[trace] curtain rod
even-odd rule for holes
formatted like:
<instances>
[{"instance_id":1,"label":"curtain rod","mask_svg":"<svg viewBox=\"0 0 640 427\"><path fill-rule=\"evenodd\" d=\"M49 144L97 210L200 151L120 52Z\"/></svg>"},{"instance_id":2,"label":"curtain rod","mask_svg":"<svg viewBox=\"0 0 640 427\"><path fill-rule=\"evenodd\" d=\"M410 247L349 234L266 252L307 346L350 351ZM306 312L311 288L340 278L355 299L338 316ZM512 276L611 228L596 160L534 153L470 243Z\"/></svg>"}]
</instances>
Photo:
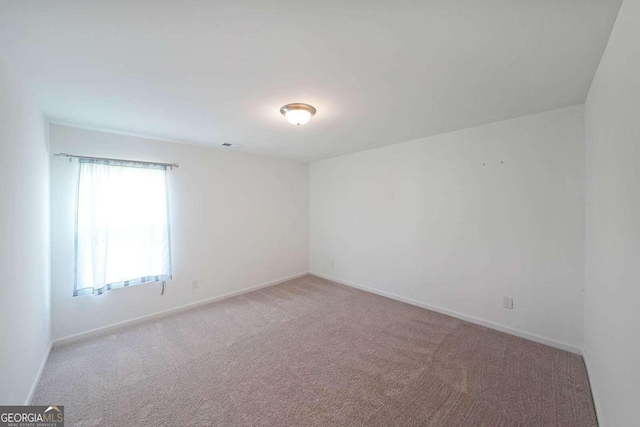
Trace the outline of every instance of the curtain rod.
<instances>
[{"instance_id":1,"label":"curtain rod","mask_svg":"<svg viewBox=\"0 0 640 427\"><path fill-rule=\"evenodd\" d=\"M142 163L144 164L157 165L173 168L178 168L180 164L176 163L169 163L153 162L133 160L121 159L108 158L85 156L77 155L73 155L65 153L57 153L53 156L65 157L70 159L73 158L80 158L96 160L104 160L125 162Z\"/></svg>"}]
</instances>

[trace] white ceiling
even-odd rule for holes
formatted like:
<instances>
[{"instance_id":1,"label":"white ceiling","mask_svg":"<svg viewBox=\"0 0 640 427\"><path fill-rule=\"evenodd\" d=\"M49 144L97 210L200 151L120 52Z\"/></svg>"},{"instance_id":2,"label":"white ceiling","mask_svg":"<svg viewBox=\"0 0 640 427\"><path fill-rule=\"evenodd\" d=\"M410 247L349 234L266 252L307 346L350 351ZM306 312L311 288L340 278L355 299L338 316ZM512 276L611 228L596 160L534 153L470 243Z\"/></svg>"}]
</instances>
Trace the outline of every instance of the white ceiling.
<instances>
[{"instance_id":1,"label":"white ceiling","mask_svg":"<svg viewBox=\"0 0 640 427\"><path fill-rule=\"evenodd\" d=\"M240 143L242 151L311 161L583 102L622 0L444 0L346 1L263 0L247 1L143 0L43 1L17 0L0 2L0 50L11 60L35 94L41 109L51 120L216 147L222 142ZM311 103L319 113L306 126L294 127L279 114L279 107L290 102Z\"/></svg>"}]
</instances>

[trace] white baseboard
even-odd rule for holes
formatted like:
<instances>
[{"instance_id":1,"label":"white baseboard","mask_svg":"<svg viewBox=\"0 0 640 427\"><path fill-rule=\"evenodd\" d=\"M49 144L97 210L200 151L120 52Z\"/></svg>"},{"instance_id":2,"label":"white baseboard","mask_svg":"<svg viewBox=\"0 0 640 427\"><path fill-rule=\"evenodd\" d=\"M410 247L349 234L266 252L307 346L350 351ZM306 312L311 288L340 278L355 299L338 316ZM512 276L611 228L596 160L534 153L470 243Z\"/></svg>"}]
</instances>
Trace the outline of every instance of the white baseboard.
<instances>
[{"instance_id":1,"label":"white baseboard","mask_svg":"<svg viewBox=\"0 0 640 427\"><path fill-rule=\"evenodd\" d=\"M85 339L104 334L123 327L142 322L164 317L200 306L208 304L274 285L307 275L309 272L304 272L247 288L218 296L213 297L158 312L109 325L84 332L60 338L53 341L53 347Z\"/></svg>"},{"instance_id":2,"label":"white baseboard","mask_svg":"<svg viewBox=\"0 0 640 427\"><path fill-rule=\"evenodd\" d=\"M310 274L341 284L382 296L406 303L433 311L466 321L513 335L536 342L567 351L575 354L582 355L582 349L563 343L520 330L481 319L411 299L351 282L311 271Z\"/></svg>"},{"instance_id":3,"label":"white baseboard","mask_svg":"<svg viewBox=\"0 0 640 427\"><path fill-rule=\"evenodd\" d=\"M586 368L588 380L589 380L590 388L596 414L597 426L603 427L601 415L602 414L601 409L599 405L600 401L593 383L593 376L591 375L588 353L583 349L583 360Z\"/></svg>"},{"instance_id":4,"label":"white baseboard","mask_svg":"<svg viewBox=\"0 0 640 427\"><path fill-rule=\"evenodd\" d=\"M36 389L39 383L47 361L51 352L52 348L52 344L50 341L48 349L43 359L27 396L24 405L26 406L31 404Z\"/></svg>"}]
</instances>

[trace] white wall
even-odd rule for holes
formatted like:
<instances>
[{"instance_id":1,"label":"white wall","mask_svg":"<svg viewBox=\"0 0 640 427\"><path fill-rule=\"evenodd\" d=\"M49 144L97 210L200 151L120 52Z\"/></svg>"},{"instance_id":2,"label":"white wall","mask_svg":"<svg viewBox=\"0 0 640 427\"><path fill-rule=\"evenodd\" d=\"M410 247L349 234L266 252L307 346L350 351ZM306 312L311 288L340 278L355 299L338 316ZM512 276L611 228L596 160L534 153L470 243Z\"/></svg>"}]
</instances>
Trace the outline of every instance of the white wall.
<instances>
[{"instance_id":1,"label":"white wall","mask_svg":"<svg viewBox=\"0 0 640 427\"><path fill-rule=\"evenodd\" d=\"M0 52L0 405L22 405L27 401L50 347L50 298L49 217L49 166L47 130L46 123L42 115L22 88L21 80Z\"/></svg>"},{"instance_id":2,"label":"white wall","mask_svg":"<svg viewBox=\"0 0 640 427\"><path fill-rule=\"evenodd\" d=\"M583 332L584 232L584 138L583 105L566 108L312 163L310 171L310 271L365 287L538 336L575 351L582 348ZM503 296L514 296L514 310L502 308Z\"/></svg>"},{"instance_id":3,"label":"white wall","mask_svg":"<svg viewBox=\"0 0 640 427\"><path fill-rule=\"evenodd\" d=\"M586 105L587 209L586 236L587 277L585 299L585 356L601 426L638 426L638 403L640 399L640 106L640 0L626 0L622 6L605 52L591 87Z\"/></svg>"},{"instance_id":4,"label":"white wall","mask_svg":"<svg viewBox=\"0 0 640 427\"><path fill-rule=\"evenodd\" d=\"M308 165L300 162L246 155L214 149L152 140L56 125L51 125L51 151L94 156L180 163L180 167L168 172L172 250L174 279L168 283L166 295L160 296L161 284L149 284L113 290L99 296L72 297L74 258L73 254L75 186L77 177L77 162L57 157L51 159L52 233L52 276L53 338L58 339L210 298L241 290L308 271ZM191 289L191 279L199 279L199 289Z\"/></svg>"}]
</instances>

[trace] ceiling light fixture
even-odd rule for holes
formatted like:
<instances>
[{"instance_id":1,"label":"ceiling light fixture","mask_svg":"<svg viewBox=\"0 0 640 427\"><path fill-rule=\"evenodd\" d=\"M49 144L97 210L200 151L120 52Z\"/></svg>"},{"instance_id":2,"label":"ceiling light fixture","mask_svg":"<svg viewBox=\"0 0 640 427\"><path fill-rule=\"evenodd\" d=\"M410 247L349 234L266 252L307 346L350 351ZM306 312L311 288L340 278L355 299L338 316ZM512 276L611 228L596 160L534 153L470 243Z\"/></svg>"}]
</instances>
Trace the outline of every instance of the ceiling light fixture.
<instances>
[{"instance_id":1,"label":"ceiling light fixture","mask_svg":"<svg viewBox=\"0 0 640 427\"><path fill-rule=\"evenodd\" d=\"M310 119L316 112L316 109L312 106L307 104L301 103L291 103L293 104L288 104L282 107L280 111L287 119L291 124L298 125L302 125L307 123Z\"/></svg>"}]
</instances>

